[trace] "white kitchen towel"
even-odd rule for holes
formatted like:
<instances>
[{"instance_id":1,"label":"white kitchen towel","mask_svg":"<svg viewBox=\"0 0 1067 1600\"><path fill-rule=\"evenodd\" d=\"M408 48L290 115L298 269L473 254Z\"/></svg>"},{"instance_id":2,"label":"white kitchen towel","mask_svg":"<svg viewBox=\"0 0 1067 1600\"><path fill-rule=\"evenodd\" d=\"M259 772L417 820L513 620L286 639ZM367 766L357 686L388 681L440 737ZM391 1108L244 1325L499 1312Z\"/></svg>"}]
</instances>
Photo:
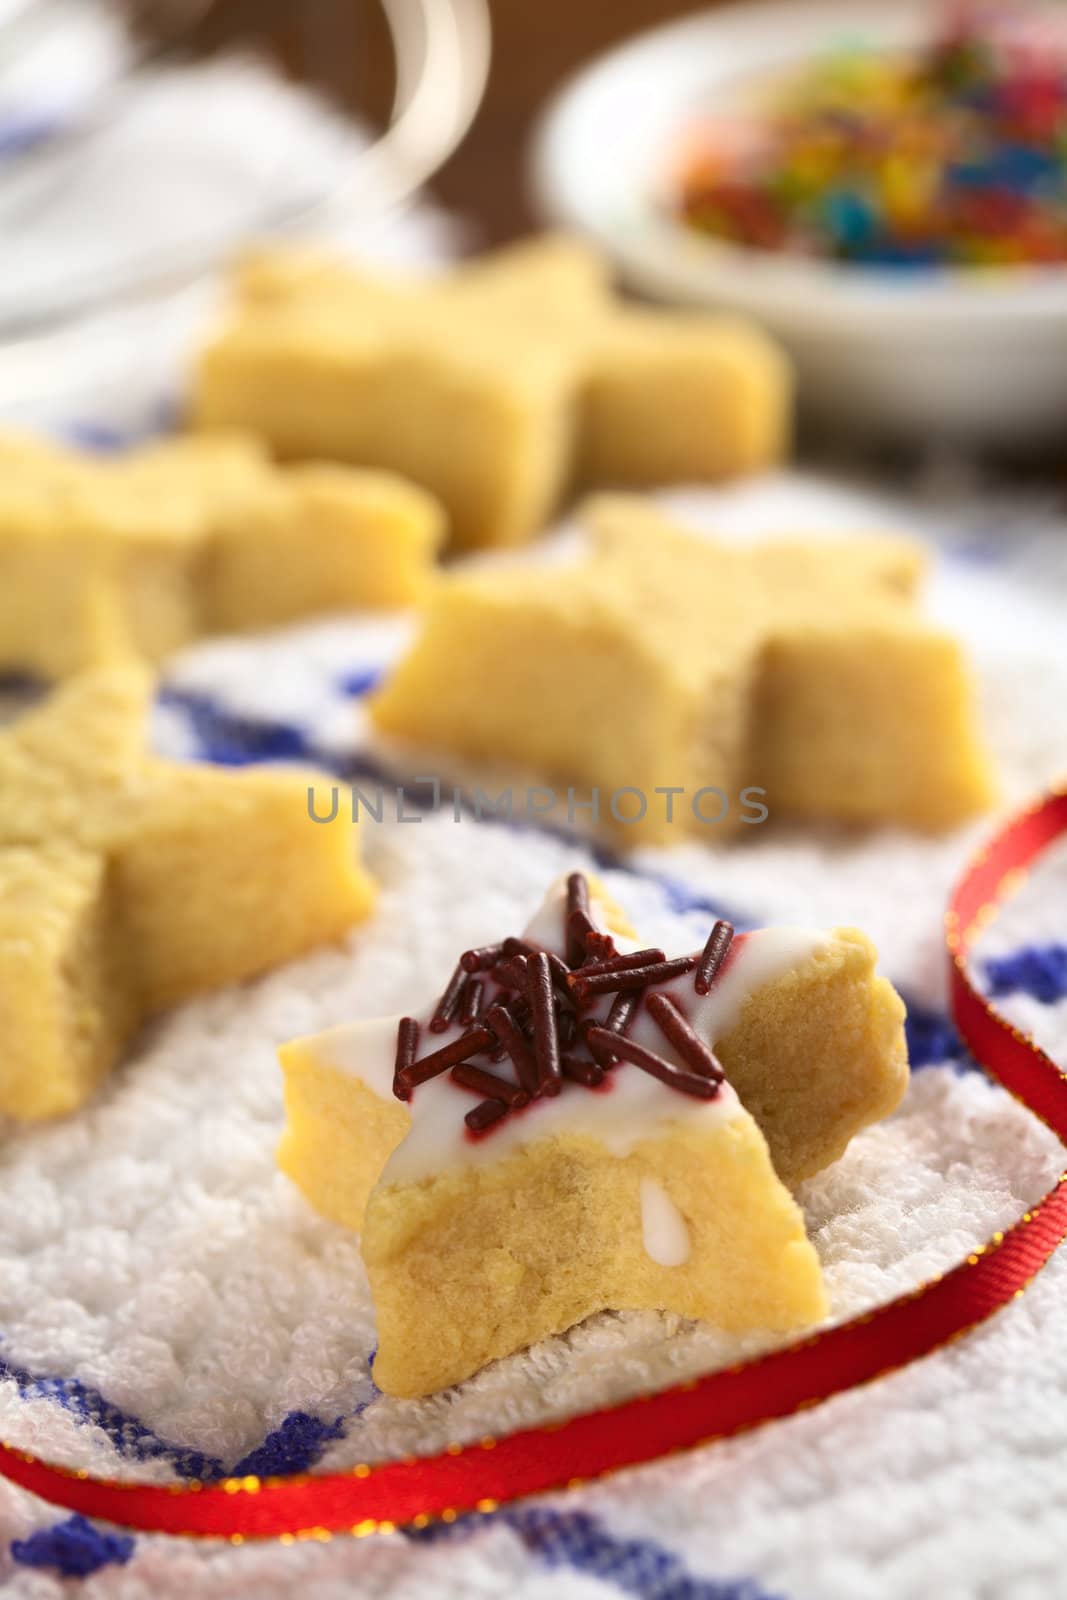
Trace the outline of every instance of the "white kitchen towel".
<instances>
[{"instance_id":1,"label":"white kitchen towel","mask_svg":"<svg viewBox=\"0 0 1067 1600\"><path fill-rule=\"evenodd\" d=\"M331 1468L418 1451L599 1404L728 1361L761 1344L653 1314L605 1314L423 1402L389 1400L372 1384L373 1316L355 1237L316 1216L272 1163L283 1114L275 1046L290 1036L425 999L462 949L518 927L557 872L593 862L588 842L542 828L454 817L448 808L417 823L366 826L366 855L383 888L376 917L345 940L254 983L209 995L154 1024L92 1106L62 1124L0 1135L0 1437L93 1472L158 1481ZM1056 1259L1021 1300L976 1333L903 1372L756 1433L582 1488L425 1531L291 1547L202 1544L91 1527L0 1485L0 1582L18 1600L54 1600L79 1570L85 1597L234 1596L642 1596L649 1600L886 1600L1067 1595L1067 1261ZM909 1003L913 1078L903 1107L800 1196L824 1264L836 1319L883 1300L951 1264L1044 1191L1063 1158L1055 1139L967 1060L946 1017L941 919L951 883L990 819L936 840L893 829L848 832L771 820L726 849L714 841L598 857L598 867L643 932L670 948L690 948L719 910L743 924L854 922L870 932ZM795 473L720 491L693 490L666 498L694 522L748 538L760 531L904 528L926 534L938 556L929 609L961 635L979 670L984 714L1011 804L1067 771L1067 512L1055 496L875 496ZM366 787L387 758L369 734L361 700L410 632L410 619L345 617L250 639L207 641L169 664L153 732L158 747L180 757L230 762L312 756ZM988 931L975 962L1002 1006L1067 1061L1067 850L1056 851Z\"/></svg>"}]
</instances>

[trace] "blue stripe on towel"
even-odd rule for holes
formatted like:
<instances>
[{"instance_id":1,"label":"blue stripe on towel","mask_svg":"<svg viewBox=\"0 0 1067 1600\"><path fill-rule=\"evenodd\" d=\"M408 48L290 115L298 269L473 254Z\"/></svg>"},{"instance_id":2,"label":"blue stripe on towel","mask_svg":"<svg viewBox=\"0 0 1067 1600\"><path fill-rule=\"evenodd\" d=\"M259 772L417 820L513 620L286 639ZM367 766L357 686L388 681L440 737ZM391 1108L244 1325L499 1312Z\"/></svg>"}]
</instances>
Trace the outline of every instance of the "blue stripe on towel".
<instances>
[{"instance_id":1,"label":"blue stripe on towel","mask_svg":"<svg viewBox=\"0 0 1067 1600\"><path fill-rule=\"evenodd\" d=\"M650 1539L619 1537L606 1531L599 1519L583 1511L558 1512L549 1508L530 1507L504 1513L502 1520L516 1532L529 1551L550 1568L564 1568L614 1584L621 1592L648 1600L772 1600L765 1590L750 1579L701 1579L690 1574L680 1554Z\"/></svg>"},{"instance_id":2,"label":"blue stripe on towel","mask_svg":"<svg viewBox=\"0 0 1067 1600\"><path fill-rule=\"evenodd\" d=\"M63 1578L86 1578L109 1564L126 1565L133 1553L136 1544L133 1537L101 1531L80 1515L74 1515L51 1527L39 1530L24 1540L14 1540L10 1547L12 1559L17 1563L31 1568L56 1570Z\"/></svg>"},{"instance_id":3,"label":"blue stripe on towel","mask_svg":"<svg viewBox=\"0 0 1067 1600\"><path fill-rule=\"evenodd\" d=\"M92 1425L104 1432L119 1458L137 1461L165 1460L179 1477L190 1480L212 1481L228 1474L269 1476L300 1473L312 1469L330 1443L344 1436L348 1423L361 1415L380 1393L372 1384L370 1395L346 1415L327 1422L301 1410L289 1413L275 1430L231 1469L221 1460L163 1439L137 1417L107 1399L97 1390L77 1379L38 1374L0 1358L0 1381L13 1381L22 1399L51 1399L80 1422Z\"/></svg>"},{"instance_id":4,"label":"blue stripe on towel","mask_svg":"<svg viewBox=\"0 0 1067 1600\"><path fill-rule=\"evenodd\" d=\"M948 1064L960 1071L976 1067L950 1017L939 1009L926 1006L912 999L906 999L906 1013L905 1028L910 1066L913 1070L929 1066Z\"/></svg>"},{"instance_id":5,"label":"blue stripe on towel","mask_svg":"<svg viewBox=\"0 0 1067 1600\"><path fill-rule=\"evenodd\" d=\"M189 1479L211 1479L224 1475L225 1469L222 1462L201 1452L183 1447L164 1440L138 1418L105 1398L99 1391L77 1379L37 1374L0 1357L0 1380L12 1381L23 1399L49 1398L80 1421L98 1427L108 1438L119 1455L125 1459L144 1461L165 1460L179 1476Z\"/></svg>"},{"instance_id":6,"label":"blue stripe on towel","mask_svg":"<svg viewBox=\"0 0 1067 1600\"><path fill-rule=\"evenodd\" d=\"M508 1509L490 1517L465 1517L452 1524L435 1524L423 1530L404 1530L412 1541L426 1543L469 1537L493 1521L509 1526L533 1557L550 1570L567 1570L612 1586L637 1600L779 1600L751 1578L709 1579L692 1575L680 1554L651 1539L619 1537L608 1532L597 1518L583 1511L563 1512L537 1506ZM10 1545L12 1560L27 1567L56 1570L63 1578L86 1578L109 1564L126 1565L137 1548L134 1537L102 1531L78 1514Z\"/></svg>"},{"instance_id":7,"label":"blue stripe on towel","mask_svg":"<svg viewBox=\"0 0 1067 1600\"><path fill-rule=\"evenodd\" d=\"M377 687L383 676L383 670L379 667L366 667L342 675L337 684L338 688L347 696L354 698L364 697Z\"/></svg>"},{"instance_id":8,"label":"blue stripe on towel","mask_svg":"<svg viewBox=\"0 0 1067 1600\"><path fill-rule=\"evenodd\" d=\"M1022 992L1043 1004L1051 1005L1067 998L1067 945L1059 943L1025 945L1006 956L985 960L984 967L994 998Z\"/></svg>"},{"instance_id":9,"label":"blue stripe on towel","mask_svg":"<svg viewBox=\"0 0 1067 1600\"><path fill-rule=\"evenodd\" d=\"M233 1475L266 1477L295 1475L308 1471L320 1458L329 1443L342 1438L345 1432L346 1417L338 1417L332 1422L327 1422L303 1411L294 1411L256 1448L234 1466Z\"/></svg>"},{"instance_id":10,"label":"blue stripe on towel","mask_svg":"<svg viewBox=\"0 0 1067 1600\"><path fill-rule=\"evenodd\" d=\"M158 399L138 425L113 425L87 418L71 419L56 430L61 441L77 449L91 453L110 455L133 450L175 431L179 426L182 408L174 397L166 396Z\"/></svg>"},{"instance_id":11,"label":"blue stripe on towel","mask_svg":"<svg viewBox=\"0 0 1067 1600\"><path fill-rule=\"evenodd\" d=\"M381 1392L370 1379L370 1395L345 1415L338 1417L331 1423L302 1411L291 1412L260 1446L244 1457L232 1470L234 1475L285 1476L308 1472L318 1463L329 1444L344 1437L349 1424L360 1417L380 1396ZM368 1366L372 1368L377 1349L376 1345L368 1357Z\"/></svg>"},{"instance_id":12,"label":"blue stripe on towel","mask_svg":"<svg viewBox=\"0 0 1067 1600\"><path fill-rule=\"evenodd\" d=\"M0 160L7 160L21 155L50 138L58 131L59 125L54 117L41 114L12 116L0 122Z\"/></svg>"},{"instance_id":13,"label":"blue stripe on towel","mask_svg":"<svg viewBox=\"0 0 1067 1600\"><path fill-rule=\"evenodd\" d=\"M216 764L238 766L274 761L321 761L305 733L295 724L246 718L226 712L209 696L164 685L159 692L159 704L179 711L184 715L197 742L199 758Z\"/></svg>"},{"instance_id":14,"label":"blue stripe on towel","mask_svg":"<svg viewBox=\"0 0 1067 1600\"><path fill-rule=\"evenodd\" d=\"M129 447L131 440L120 430L98 422L72 422L63 429L63 436L66 442L79 449L96 454L117 454Z\"/></svg>"},{"instance_id":15,"label":"blue stripe on towel","mask_svg":"<svg viewBox=\"0 0 1067 1600\"><path fill-rule=\"evenodd\" d=\"M608 1531L598 1518L584 1511L560 1511L548 1507L524 1506L485 1516L462 1517L452 1524L433 1524L422 1530L407 1530L407 1537L423 1543L470 1536L490 1524L503 1524L513 1531L531 1554L549 1569L564 1569L614 1585L620 1592L646 1600L777 1600L751 1578L715 1579L698 1578L689 1572L681 1555L662 1544L647 1538L620 1537Z\"/></svg>"}]
</instances>

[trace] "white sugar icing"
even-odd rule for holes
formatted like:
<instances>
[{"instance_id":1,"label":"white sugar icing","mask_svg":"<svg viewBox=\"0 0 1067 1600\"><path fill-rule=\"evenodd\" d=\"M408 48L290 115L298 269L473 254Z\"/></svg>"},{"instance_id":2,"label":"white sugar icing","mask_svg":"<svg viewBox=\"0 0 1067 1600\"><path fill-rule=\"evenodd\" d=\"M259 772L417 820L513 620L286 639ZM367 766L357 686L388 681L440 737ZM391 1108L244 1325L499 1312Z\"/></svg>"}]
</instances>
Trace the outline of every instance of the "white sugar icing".
<instances>
[{"instance_id":1,"label":"white sugar icing","mask_svg":"<svg viewBox=\"0 0 1067 1600\"><path fill-rule=\"evenodd\" d=\"M707 1127L735 1116L741 1108L733 1089L725 1082L714 1099L705 1100L682 1094L632 1064L620 1063L608 1075L602 1088L594 1091L565 1082L560 1095L541 1098L509 1116L484 1137L471 1139L463 1115L479 1102L444 1074L417 1087L410 1102L411 1127L380 1175L383 1184L417 1182L454 1164L480 1165L506 1158L531 1142L565 1132L595 1140L620 1157L670 1122ZM691 972L656 988L680 1001L692 1028L712 1046L735 1026L748 995L813 957L827 942L827 935L803 928L781 927L741 935L707 997L696 996ZM343 1025L315 1038L314 1052L322 1064L357 1077L383 1098L392 1096L398 1016ZM563 954L566 882L560 878L526 928L524 938L558 954ZM641 1009L635 1015L628 1035L679 1067L682 1062L649 1015ZM420 1024L420 1057L458 1037L465 1029L456 1024L435 1035L427 1030L435 1000L416 1016ZM507 1056L486 1069L512 1083L518 1080ZM614 996L608 995L586 1015L605 1017ZM591 908L595 921L605 923L605 908L594 899ZM619 951L639 948L633 941L615 936Z\"/></svg>"},{"instance_id":2,"label":"white sugar icing","mask_svg":"<svg viewBox=\"0 0 1067 1600\"><path fill-rule=\"evenodd\" d=\"M667 1267L682 1266L690 1257L690 1240L687 1224L674 1202L657 1179L645 1175L640 1181L640 1202L643 1243L646 1254L657 1264Z\"/></svg>"}]
</instances>

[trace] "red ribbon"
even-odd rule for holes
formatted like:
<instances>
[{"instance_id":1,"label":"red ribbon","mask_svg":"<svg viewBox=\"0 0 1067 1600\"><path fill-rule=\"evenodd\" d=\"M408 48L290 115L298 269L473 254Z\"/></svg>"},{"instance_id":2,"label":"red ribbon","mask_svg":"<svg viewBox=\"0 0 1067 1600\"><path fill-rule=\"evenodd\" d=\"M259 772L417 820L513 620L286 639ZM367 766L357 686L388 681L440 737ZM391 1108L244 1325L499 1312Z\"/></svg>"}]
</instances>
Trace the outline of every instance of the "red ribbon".
<instances>
[{"instance_id":1,"label":"red ribbon","mask_svg":"<svg viewBox=\"0 0 1067 1600\"><path fill-rule=\"evenodd\" d=\"M371 1533L442 1519L599 1476L733 1434L793 1413L907 1365L969 1330L1017 1297L1067 1235L1067 1172L1039 1203L949 1272L880 1308L755 1360L619 1405L428 1457L360 1467L343 1474L158 1487L119 1483L61 1469L8 1445L0 1446L0 1474L49 1501L115 1524L166 1533L231 1538L325 1538L336 1532ZM1067 1143L1067 1077L1034 1043L996 1015L972 985L965 968L966 949L1021 873L1053 841L1067 832L1067 790L1050 795L1008 823L970 865L952 898L946 922L951 965L951 1009L966 1044L988 1071Z\"/></svg>"}]
</instances>

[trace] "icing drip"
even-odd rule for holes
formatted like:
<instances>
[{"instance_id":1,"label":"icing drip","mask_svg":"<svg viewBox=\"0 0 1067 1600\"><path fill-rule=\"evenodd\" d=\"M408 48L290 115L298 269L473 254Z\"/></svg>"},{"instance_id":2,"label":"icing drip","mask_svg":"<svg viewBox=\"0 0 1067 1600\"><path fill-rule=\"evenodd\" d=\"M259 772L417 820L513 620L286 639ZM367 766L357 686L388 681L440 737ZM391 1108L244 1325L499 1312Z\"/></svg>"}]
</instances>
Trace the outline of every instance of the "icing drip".
<instances>
[{"instance_id":1,"label":"icing drip","mask_svg":"<svg viewBox=\"0 0 1067 1600\"><path fill-rule=\"evenodd\" d=\"M652 1261L665 1267L680 1267L688 1260L690 1253L690 1239L686 1221L659 1181L646 1175L640 1181L640 1200L643 1242L646 1253Z\"/></svg>"}]
</instances>

